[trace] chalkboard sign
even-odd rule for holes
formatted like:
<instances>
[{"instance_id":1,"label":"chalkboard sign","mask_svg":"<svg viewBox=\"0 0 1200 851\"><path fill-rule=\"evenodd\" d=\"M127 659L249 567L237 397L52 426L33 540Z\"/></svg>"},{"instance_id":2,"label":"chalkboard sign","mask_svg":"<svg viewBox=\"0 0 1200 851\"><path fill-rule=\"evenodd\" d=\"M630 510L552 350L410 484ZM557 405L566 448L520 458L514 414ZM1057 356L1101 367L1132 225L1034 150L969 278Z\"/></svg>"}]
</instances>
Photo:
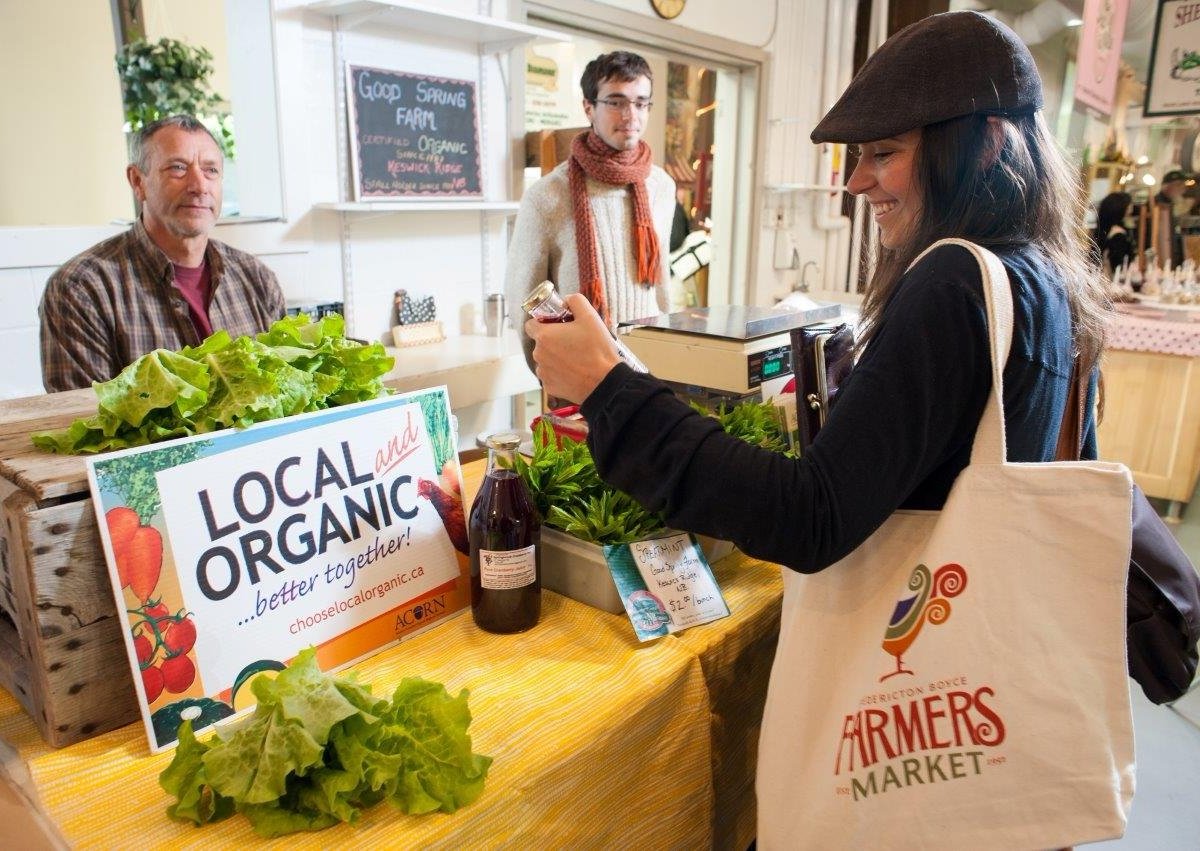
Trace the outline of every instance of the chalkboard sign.
<instances>
[{"instance_id":1,"label":"chalkboard sign","mask_svg":"<svg viewBox=\"0 0 1200 851\"><path fill-rule=\"evenodd\" d=\"M419 75L381 69L347 65L355 200L366 198L449 196L478 197L482 196L477 115L474 82Z\"/></svg>"}]
</instances>

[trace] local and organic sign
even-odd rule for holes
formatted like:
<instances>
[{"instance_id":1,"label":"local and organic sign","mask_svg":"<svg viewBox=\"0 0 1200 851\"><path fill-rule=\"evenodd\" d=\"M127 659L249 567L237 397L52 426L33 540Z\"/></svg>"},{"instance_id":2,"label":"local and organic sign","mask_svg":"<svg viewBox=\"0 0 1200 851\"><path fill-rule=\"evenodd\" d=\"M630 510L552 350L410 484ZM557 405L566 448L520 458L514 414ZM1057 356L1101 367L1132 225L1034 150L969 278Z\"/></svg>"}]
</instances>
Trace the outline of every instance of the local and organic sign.
<instances>
[{"instance_id":1,"label":"local and organic sign","mask_svg":"<svg viewBox=\"0 0 1200 851\"><path fill-rule=\"evenodd\" d=\"M89 478L108 565L151 750L172 746L185 717L199 729L254 705L253 680L279 671L304 648L314 645L323 670L344 666L446 618L469 602L469 566L459 473L446 389L436 388L228 431L100 456L88 461Z\"/></svg>"},{"instance_id":2,"label":"local and organic sign","mask_svg":"<svg viewBox=\"0 0 1200 851\"><path fill-rule=\"evenodd\" d=\"M1160 0L1158 9L1147 82L1144 115L1150 116L1191 114L1200 112L1200 5L1192 0Z\"/></svg>"},{"instance_id":3,"label":"local and organic sign","mask_svg":"<svg viewBox=\"0 0 1200 851\"><path fill-rule=\"evenodd\" d=\"M482 196L475 89L474 82L419 75L368 67L346 66L355 198L430 196L454 196L475 197Z\"/></svg>"},{"instance_id":4,"label":"local and organic sign","mask_svg":"<svg viewBox=\"0 0 1200 851\"><path fill-rule=\"evenodd\" d=\"M604 547L605 558L630 620L640 640L645 641L728 616L729 611L707 561L694 536L687 534L676 534L666 537Z\"/></svg>"}]
</instances>

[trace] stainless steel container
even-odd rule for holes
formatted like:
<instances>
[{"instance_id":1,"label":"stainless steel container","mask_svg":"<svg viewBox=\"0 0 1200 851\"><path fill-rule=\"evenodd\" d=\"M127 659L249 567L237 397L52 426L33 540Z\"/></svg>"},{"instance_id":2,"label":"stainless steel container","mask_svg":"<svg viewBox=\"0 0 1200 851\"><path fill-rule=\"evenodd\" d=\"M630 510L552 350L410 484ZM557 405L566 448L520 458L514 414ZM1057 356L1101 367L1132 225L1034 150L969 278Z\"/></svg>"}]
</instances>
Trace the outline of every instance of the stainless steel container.
<instances>
[{"instance_id":1,"label":"stainless steel container","mask_svg":"<svg viewBox=\"0 0 1200 851\"><path fill-rule=\"evenodd\" d=\"M486 296L484 304L484 320L486 335L494 337L502 336L505 317L505 300L503 294L493 293Z\"/></svg>"}]
</instances>

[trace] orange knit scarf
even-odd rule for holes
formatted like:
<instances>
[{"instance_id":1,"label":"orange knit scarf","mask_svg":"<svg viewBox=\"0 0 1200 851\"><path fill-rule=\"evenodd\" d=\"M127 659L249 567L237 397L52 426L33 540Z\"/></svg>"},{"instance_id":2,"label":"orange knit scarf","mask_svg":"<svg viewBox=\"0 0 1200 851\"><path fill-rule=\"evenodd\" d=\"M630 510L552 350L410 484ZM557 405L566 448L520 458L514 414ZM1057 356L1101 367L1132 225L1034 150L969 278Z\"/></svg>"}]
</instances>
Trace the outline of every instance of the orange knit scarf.
<instances>
[{"instance_id":1,"label":"orange knit scarf","mask_svg":"<svg viewBox=\"0 0 1200 851\"><path fill-rule=\"evenodd\" d=\"M628 185L632 188L634 220L634 246L637 265L637 281L648 285L661 284L661 260L659 244L653 225L650 203L645 181L651 170L652 158L649 146L642 140L635 150L621 151L613 149L589 129L573 139L568 171L580 274L580 291L585 295L607 323L611 324L603 284L599 275L593 217L587 194L586 177L610 185Z\"/></svg>"}]
</instances>

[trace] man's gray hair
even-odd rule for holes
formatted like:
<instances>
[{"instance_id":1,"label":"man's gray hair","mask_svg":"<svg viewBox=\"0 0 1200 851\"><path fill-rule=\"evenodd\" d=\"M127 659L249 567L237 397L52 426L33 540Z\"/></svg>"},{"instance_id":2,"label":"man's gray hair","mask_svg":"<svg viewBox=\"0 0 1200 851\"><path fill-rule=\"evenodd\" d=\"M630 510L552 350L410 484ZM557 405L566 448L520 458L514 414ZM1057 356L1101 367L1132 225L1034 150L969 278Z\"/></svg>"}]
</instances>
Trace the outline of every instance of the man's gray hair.
<instances>
[{"instance_id":1,"label":"man's gray hair","mask_svg":"<svg viewBox=\"0 0 1200 851\"><path fill-rule=\"evenodd\" d=\"M131 160L140 173L146 174L150 166L148 149L148 142L159 131L169 126L173 126L188 132L203 132L209 136L220 151L222 150L219 142L210 130L201 122L193 116L185 114L178 114L157 120L143 127L135 137L131 154Z\"/></svg>"}]
</instances>

